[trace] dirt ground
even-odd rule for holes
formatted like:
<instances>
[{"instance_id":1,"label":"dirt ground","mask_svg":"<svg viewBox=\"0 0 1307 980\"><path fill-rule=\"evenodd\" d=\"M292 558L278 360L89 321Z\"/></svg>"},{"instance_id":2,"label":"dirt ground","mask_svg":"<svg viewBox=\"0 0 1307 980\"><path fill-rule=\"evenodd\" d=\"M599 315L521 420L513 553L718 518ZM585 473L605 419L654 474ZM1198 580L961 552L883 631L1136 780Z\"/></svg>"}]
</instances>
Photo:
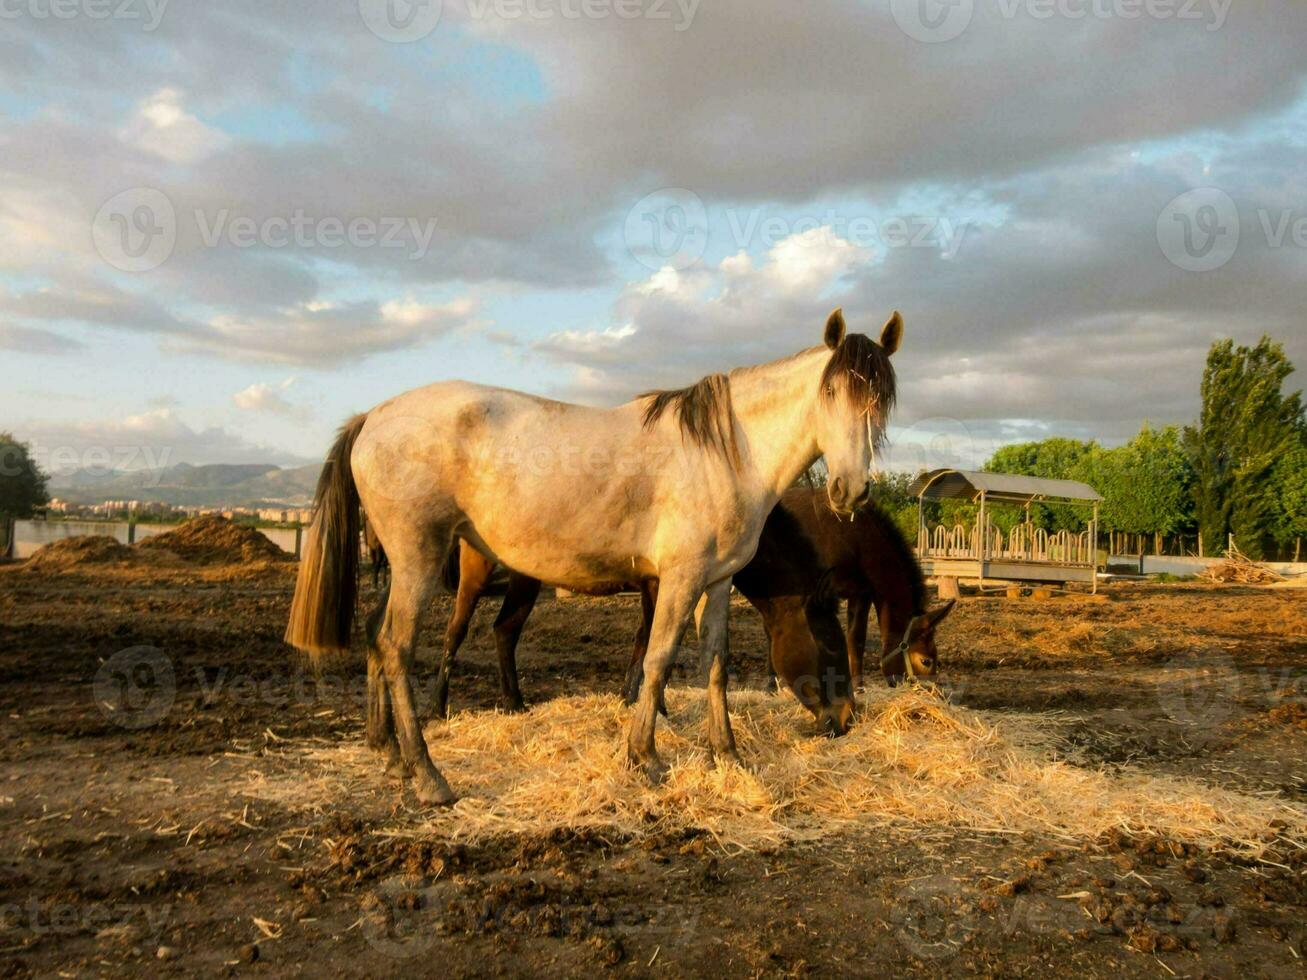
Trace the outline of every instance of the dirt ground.
<instances>
[{"instance_id":1,"label":"dirt ground","mask_svg":"<svg viewBox=\"0 0 1307 980\"><path fill-rule=\"evenodd\" d=\"M591 832L507 837L473 845L375 832L421 815L411 795L378 771L374 787L306 813L232 791L245 774L286 773L288 744L334 744L361 739L362 664L350 662L317 677L280 644L294 568L274 560L249 568L118 563L39 570L0 568L0 976L262 973L273 975L680 975L929 974L1046 976L1052 969L1090 976L1304 976L1307 869L1302 844L1267 827L1262 861L1169 840L1110 834L1094 841L916 826L839 834L821 842L726 855L703 833L612 840ZM945 682L957 704L1017 714L1054 713L1087 764L1190 777L1307 806L1307 591L1226 586L1119 584L1097 597L965 598L940 633ZM638 613L637 599L542 599L518 653L527 703L565 694L618 691ZM498 685L489 628L498 600L487 600L479 611L451 690L454 711L494 710ZM740 685L762 684L763 635L756 614L738 602L732 609L732 647ZM422 669L433 670L449 599L439 598L421 639Z\"/></svg>"}]
</instances>

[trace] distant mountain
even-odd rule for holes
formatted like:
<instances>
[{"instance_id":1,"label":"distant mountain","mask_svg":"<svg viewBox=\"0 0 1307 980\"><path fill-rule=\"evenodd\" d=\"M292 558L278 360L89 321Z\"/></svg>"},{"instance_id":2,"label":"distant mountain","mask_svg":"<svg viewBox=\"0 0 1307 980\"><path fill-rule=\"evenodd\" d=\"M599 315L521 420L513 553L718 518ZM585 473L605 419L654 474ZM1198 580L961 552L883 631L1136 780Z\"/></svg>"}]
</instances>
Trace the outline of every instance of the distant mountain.
<instances>
[{"instance_id":1,"label":"distant mountain","mask_svg":"<svg viewBox=\"0 0 1307 980\"><path fill-rule=\"evenodd\" d=\"M195 465L183 463L159 470L118 471L102 469L83 469L51 478L48 486L50 494L73 503L90 504L105 500L128 499L163 502L186 506L245 506L276 505L305 506L310 502L321 467L317 464L287 468L269 464L225 464Z\"/></svg>"}]
</instances>

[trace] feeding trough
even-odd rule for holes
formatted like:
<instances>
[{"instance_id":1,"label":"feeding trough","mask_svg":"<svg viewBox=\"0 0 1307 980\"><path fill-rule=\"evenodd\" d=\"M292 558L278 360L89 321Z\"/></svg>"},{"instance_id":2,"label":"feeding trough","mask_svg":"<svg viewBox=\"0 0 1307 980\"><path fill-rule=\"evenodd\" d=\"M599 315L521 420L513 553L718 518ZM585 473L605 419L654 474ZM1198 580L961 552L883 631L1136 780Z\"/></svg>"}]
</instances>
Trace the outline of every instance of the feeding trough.
<instances>
[{"instance_id":1,"label":"feeding trough","mask_svg":"<svg viewBox=\"0 0 1307 980\"><path fill-rule=\"evenodd\" d=\"M919 475L908 491L920 501L916 554L925 574L941 579L977 579L983 588L986 579L1022 582L1052 583L1085 582L1096 592L1096 551L1099 506L1103 498L1093 487L1081 482L996 473L939 468ZM1067 529L1050 532L1031 522L1031 506L1037 503L1079 506L1089 510L1086 528L1080 532ZM925 500L966 500L978 506L977 516L970 529L962 525L928 527L925 515ZM1015 507L1024 509L1024 518L1006 533L992 522L994 507Z\"/></svg>"}]
</instances>

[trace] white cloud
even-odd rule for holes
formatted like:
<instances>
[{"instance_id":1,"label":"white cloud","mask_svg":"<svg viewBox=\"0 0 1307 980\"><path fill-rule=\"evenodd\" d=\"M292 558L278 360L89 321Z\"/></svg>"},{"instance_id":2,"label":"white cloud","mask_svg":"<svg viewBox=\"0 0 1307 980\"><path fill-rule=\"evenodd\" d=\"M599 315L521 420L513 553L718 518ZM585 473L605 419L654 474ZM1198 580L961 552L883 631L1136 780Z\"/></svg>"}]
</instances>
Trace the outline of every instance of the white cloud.
<instances>
[{"instance_id":1,"label":"white cloud","mask_svg":"<svg viewBox=\"0 0 1307 980\"><path fill-rule=\"evenodd\" d=\"M242 435L220 426L196 427L188 423L172 408L162 407L122 417L79 422L19 421L14 427L15 436L30 444L35 460L51 476L64 475L78 469L97 468L124 470L158 469L184 462L195 464L268 462L290 464L307 462L282 451L252 442Z\"/></svg>"},{"instance_id":2,"label":"white cloud","mask_svg":"<svg viewBox=\"0 0 1307 980\"><path fill-rule=\"evenodd\" d=\"M188 165L196 164L227 146L231 140L224 133L205 124L184 108L182 94L174 88L163 88L140 102L120 134L124 142L162 158L170 163Z\"/></svg>"},{"instance_id":3,"label":"white cloud","mask_svg":"<svg viewBox=\"0 0 1307 980\"><path fill-rule=\"evenodd\" d=\"M233 403L239 408L246 411L268 413L304 417L305 413L303 409L294 405L283 396L282 392L290 388L295 382L297 378L291 377L276 385L261 382L252 384L232 396Z\"/></svg>"},{"instance_id":4,"label":"white cloud","mask_svg":"<svg viewBox=\"0 0 1307 980\"><path fill-rule=\"evenodd\" d=\"M558 332L536 343L533 349L569 368L570 377L559 393L588 402L616 402L648 388L681 386L710 371L767 360L819 343L826 316L836 301L826 294L849 287L845 278L866 271L874 255L870 249L859 247L824 226L780 239L756 264L745 252L726 257L715 268L696 266L686 270L660 269L645 281L629 284L616 302L613 313L618 325L598 330Z\"/></svg>"}]
</instances>

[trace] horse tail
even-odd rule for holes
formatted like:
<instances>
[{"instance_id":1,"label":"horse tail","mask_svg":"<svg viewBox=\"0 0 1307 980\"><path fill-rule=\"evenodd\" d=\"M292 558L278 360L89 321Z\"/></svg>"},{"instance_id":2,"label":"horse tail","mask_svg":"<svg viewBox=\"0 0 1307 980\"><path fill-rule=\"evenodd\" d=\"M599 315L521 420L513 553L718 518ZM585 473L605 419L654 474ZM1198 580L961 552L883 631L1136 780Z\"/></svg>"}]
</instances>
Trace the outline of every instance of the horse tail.
<instances>
[{"instance_id":1,"label":"horse tail","mask_svg":"<svg viewBox=\"0 0 1307 980\"><path fill-rule=\"evenodd\" d=\"M356 602L361 519L360 503L350 460L355 442L367 418L365 414L350 419L342 428L325 461L315 492L313 521L305 538L285 639L288 644L310 655L316 662L323 654L348 651Z\"/></svg>"},{"instance_id":2,"label":"horse tail","mask_svg":"<svg viewBox=\"0 0 1307 980\"><path fill-rule=\"evenodd\" d=\"M460 564L462 543L460 539L455 538L446 556L441 573L441 585L448 593L457 593L460 579Z\"/></svg>"}]
</instances>

